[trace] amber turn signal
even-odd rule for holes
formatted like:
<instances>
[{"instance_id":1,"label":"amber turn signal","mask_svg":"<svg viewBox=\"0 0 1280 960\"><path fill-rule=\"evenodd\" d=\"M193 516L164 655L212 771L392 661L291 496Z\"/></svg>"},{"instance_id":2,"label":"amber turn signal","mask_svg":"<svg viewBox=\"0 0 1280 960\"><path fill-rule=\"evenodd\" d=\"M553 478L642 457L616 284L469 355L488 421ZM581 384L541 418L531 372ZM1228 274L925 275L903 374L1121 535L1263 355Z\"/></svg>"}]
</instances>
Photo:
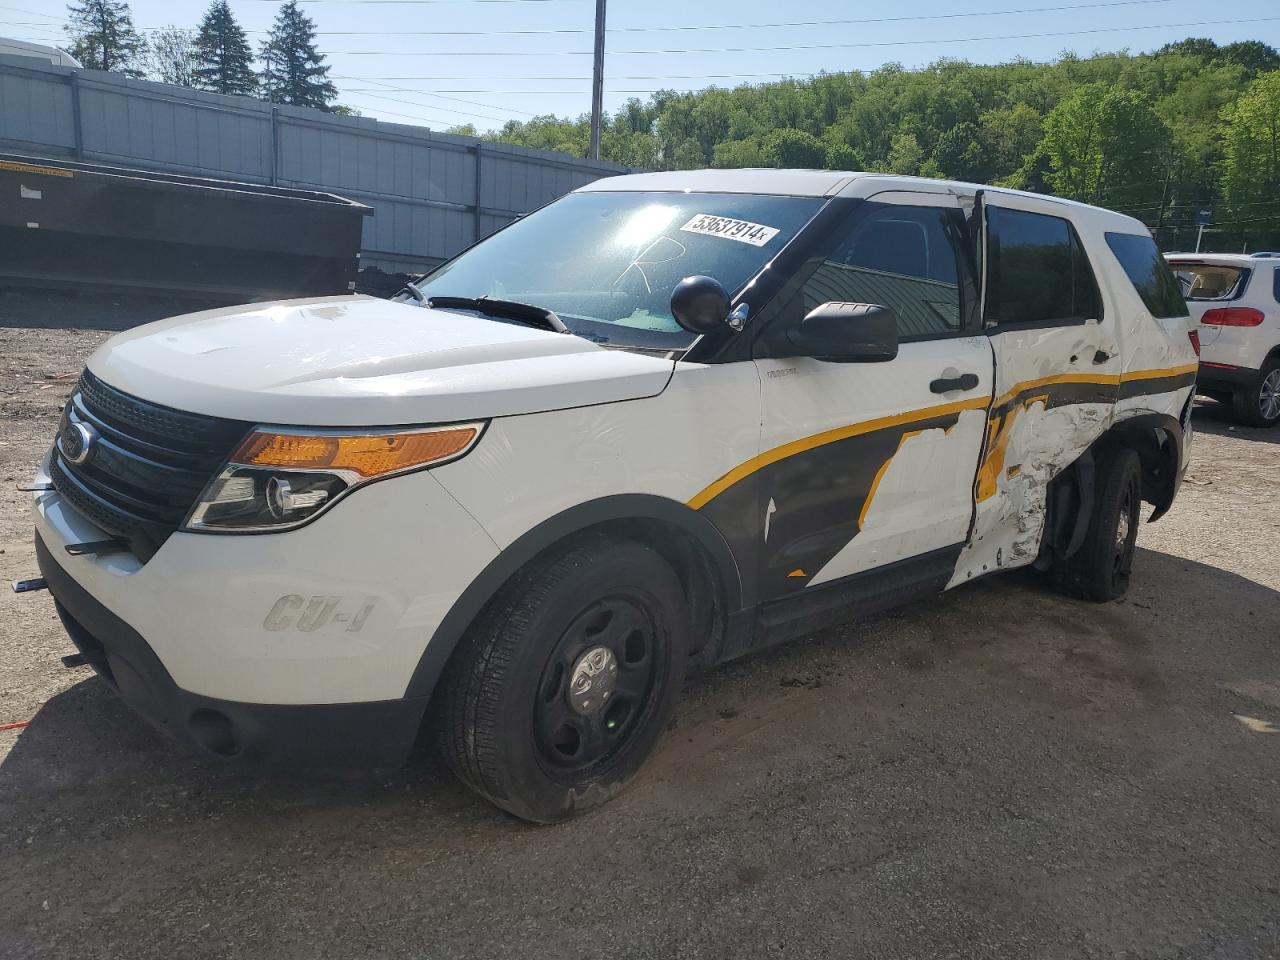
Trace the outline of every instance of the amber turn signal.
<instances>
[{"instance_id":1,"label":"amber turn signal","mask_svg":"<svg viewBox=\"0 0 1280 960\"><path fill-rule=\"evenodd\" d=\"M230 463L248 466L273 467L288 470L318 470L351 471L366 479L450 459L466 451L478 436L480 425L469 424L455 427L377 435L291 434L256 431L250 434L230 458Z\"/></svg>"}]
</instances>

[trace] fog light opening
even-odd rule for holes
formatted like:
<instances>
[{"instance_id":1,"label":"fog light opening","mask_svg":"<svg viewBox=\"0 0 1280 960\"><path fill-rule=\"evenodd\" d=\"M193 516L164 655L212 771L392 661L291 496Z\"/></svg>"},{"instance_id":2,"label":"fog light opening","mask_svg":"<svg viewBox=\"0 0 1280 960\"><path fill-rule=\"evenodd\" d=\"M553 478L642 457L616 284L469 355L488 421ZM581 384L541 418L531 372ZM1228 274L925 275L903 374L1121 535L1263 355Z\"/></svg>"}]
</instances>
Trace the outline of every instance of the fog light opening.
<instances>
[{"instance_id":1,"label":"fog light opening","mask_svg":"<svg viewBox=\"0 0 1280 960\"><path fill-rule=\"evenodd\" d=\"M221 757L234 757L240 752L240 746L235 737L233 725L229 718L216 710L202 708L193 712L189 718L188 724L195 742L206 750Z\"/></svg>"}]
</instances>

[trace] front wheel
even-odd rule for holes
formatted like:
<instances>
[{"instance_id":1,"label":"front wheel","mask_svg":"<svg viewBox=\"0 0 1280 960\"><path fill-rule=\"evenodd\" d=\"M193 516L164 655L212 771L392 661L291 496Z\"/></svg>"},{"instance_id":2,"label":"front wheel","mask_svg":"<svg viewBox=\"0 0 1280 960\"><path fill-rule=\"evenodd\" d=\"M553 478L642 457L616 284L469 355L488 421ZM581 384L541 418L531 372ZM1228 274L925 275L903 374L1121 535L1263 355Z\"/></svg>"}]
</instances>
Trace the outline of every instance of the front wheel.
<instances>
[{"instance_id":1,"label":"front wheel","mask_svg":"<svg viewBox=\"0 0 1280 960\"><path fill-rule=\"evenodd\" d=\"M459 646L440 682L439 728L444 756L457 776L479 794L522 819L543 823L558 822L605 801L620 791L652 751L678 699L687 661L688 619L683 591L674 571L656 552L637 542L596 537L536 561L507 584L487 607Z\"/></svg>"},{"instance_id":2,"label":"front wheel","mask_svg":"<svg viewBox=\"0 0 1280 960\"><path fill-rule=\"evenodd\" d=\"M1127 591L1135 552L1141 501L1141 465L1138 455L1132 449L1117 447L1099 457L1095 490L1095 504L1083 543L1075 554L1055 561L1049 572L1054 589L1068 595L1099 602L1117 599Z\"/></svg>"},{"instance_id":3,"label":"front wheel","mask_svg":"<svg viewBox=\"0 0 1280 960\"><path fill-rule=\"evenodd\" d=\"M1269 427L1280 424L1280 360L1271 360L1264 366L1254 384L1237 390L1233 397L1233 411L1237 420L1247 425L1258 427Z\"/></svg>"}]
</instances>

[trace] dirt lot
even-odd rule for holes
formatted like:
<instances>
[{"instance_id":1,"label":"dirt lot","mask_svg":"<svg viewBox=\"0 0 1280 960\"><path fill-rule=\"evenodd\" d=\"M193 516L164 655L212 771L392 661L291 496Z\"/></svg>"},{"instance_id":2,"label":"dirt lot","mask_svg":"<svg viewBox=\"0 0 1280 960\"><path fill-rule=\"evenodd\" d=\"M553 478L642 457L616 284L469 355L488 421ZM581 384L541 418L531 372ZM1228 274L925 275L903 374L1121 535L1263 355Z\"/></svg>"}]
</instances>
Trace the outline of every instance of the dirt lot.
<instances>
[{"instance_id":1,"label":"dirt lot","mask_svg":"<svg viewBox=\"0 0 1280 960\"><path fill-rule=\"evenodd\" d=\"M164 741L85 672L63 670L58 658L71 650L45 594L0 597L0 724L31 719L30 727L0 733L0 957L650 957L1280 957L1280 732L1280 678L1280 435L1231 428L1212 402L1197 409L1194 466L1172 515L1144 531L1129 599L1103 608L1048 595L1033 575L1004 575L867 624L847 626L692 679L673 728L634 787L604 809L568 826L534 829L500 814L459 787L430 755L399 775L299 780L267 779L204 765ZM47 445L72 377L104 331L20 327L0 309L0 580L34 573L24 495L15 492Z\"/></svg>"}]
</instances>

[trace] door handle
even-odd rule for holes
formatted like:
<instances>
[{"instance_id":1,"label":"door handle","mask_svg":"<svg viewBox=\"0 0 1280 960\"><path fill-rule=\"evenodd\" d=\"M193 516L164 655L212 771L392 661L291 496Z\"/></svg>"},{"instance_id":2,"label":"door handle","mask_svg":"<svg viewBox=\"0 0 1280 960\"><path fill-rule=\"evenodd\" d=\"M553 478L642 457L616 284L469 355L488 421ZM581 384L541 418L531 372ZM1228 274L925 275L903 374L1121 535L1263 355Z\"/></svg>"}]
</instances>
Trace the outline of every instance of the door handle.
<instances>
[{"instance_id":1,"label":"door handle","mask_svg":"<svg viewBox=\"0 0 1280 960\"><path fill-rule=\"evenodd\" d=\"M937 394L960 390L970 390L978 386L979 378L976 374L966 373L955 377L934 379L930 384L930 390Z\"/></svg>"}]
</instances>

